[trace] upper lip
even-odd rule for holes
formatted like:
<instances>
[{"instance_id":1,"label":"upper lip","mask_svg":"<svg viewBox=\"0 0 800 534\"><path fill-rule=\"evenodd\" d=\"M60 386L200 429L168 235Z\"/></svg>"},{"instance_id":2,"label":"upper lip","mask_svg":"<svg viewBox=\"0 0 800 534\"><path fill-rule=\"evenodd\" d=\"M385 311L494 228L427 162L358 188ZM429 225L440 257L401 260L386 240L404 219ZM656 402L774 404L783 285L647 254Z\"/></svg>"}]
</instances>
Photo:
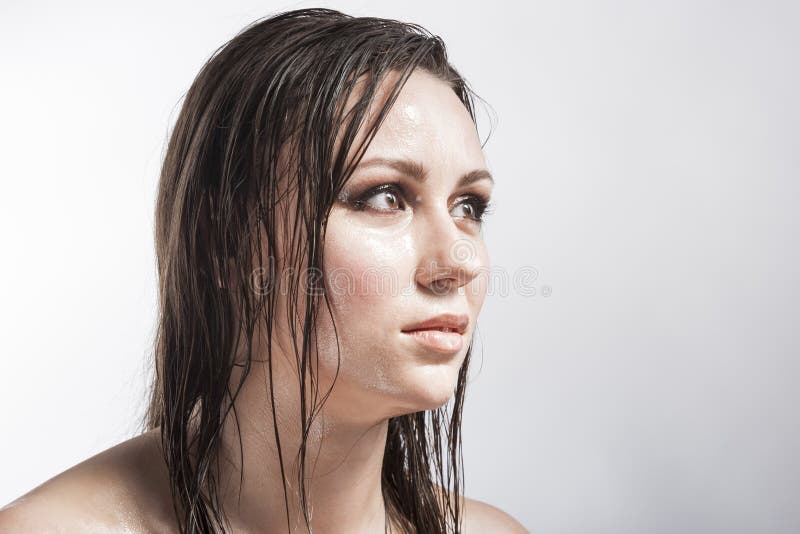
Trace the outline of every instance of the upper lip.
<instances>
[{"instance_id":1,"label":"upper lip","mask_svg":"<svg viewBox=\"0 0 800 534\"><path fill-rule=\"evenodd\" d=\"M426 329L448 328L460 334L464 333L469 323L469 317L465 314L460 314L444 313L421 322L403 328L403 332Z\"/></svg>"}]
</instances>

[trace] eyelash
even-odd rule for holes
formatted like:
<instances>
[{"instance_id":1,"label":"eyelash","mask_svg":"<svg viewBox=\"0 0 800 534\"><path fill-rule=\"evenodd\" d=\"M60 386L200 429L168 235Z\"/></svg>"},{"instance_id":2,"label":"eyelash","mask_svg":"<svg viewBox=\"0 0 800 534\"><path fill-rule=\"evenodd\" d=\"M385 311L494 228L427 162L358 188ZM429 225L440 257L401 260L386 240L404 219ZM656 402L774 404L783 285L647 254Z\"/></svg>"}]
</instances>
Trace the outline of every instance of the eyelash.
<instances>
[{"instance_id":1,"label":"eyelash","mask_svg":"<svg viewBox=\"0 0 800 534\"><path fill-rule=\"evenodd\" d=\"M408 204L405 199L406 195L402 186L396 183L386 183L369 189L351 202L355 210L360 211L368 210L379 213L397 211L392 209L380 209L369 206L367 200L381 193L391 192L397 196L404 205ZM467 195L463 198L466 200L472 200L472 204L475 209L475 218L470 219L481 224L484 220L485 216L493 212L493 203L483 194L478 193Z\"/></svg>"}]
</instances>

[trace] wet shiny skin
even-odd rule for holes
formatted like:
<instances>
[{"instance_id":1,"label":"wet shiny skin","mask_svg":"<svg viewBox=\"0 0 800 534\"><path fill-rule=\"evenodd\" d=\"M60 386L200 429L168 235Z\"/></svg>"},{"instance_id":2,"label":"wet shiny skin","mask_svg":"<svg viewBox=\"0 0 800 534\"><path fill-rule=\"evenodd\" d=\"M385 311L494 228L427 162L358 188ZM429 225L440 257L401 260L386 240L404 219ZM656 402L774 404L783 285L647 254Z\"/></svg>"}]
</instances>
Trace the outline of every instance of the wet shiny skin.
<instances>
[{"instance_id":1,"label":"wet shiny skin","mask_svg":"<svg viewBox=\"0 0 800 534\"><path fill-rule=\"evenodd\" d=\"M465 208L456 204L469 194L491 195L493 182L486 178L464 187L456 187L458 179L468 172L487 168L475 127L461 102L446 84L424 72L414 72L365 154L361 164L343 190L346 198L382 183L398 181L408 197L397 199L382 193L370 199L374 208L396 208L391 211L355 210L345 202L338 202L332 210L325 243L325 268L332 286L343 287L342 279L350 281L347 291L333 291L334 317L341 336L342 363L335 386L372 409L359 415L372 420L440 406L451 397L484 300L489 259L478 222L465 215ZM431 352L400 331L406 326L445 312L466 313L470 318L462 349L449 357ZM335 370L336 347L330 321L321 322L323 373ZM388 166L368 163L380 159L406 160L417 164L425 170L428 178L422 183ZM397 281L397 291L388 281Z\"/></svg>"}]
</instances>

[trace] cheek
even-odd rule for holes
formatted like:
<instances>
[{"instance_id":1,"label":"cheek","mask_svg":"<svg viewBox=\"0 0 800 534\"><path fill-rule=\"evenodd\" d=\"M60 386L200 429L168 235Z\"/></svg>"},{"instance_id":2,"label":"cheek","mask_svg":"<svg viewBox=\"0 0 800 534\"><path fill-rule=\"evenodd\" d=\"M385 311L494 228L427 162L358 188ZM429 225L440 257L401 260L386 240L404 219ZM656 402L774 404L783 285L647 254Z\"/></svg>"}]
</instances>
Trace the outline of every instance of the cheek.
<instances>
[{"instance_id":1,"label":"cheek","mask_svg":"<svg viewBox=\"0 0 800 534\"><path fill-rule=\"evenodd\" d=\"M327 293L341 346L353 354L375 352L364 350L385 341L380 337L396 327L399 296L413 268L413 256L410 251L407 235L402 233L388 234L377 233L345 218L332 216L326 233L323 268ZM335 339L324 302L320 311L320 325L327 338L332 338L335 353Z\"/></svg>"},{"instance_id":2,"label":"cheek","mask_svg":"<svg viewBox=\"0 0 800 534\"><path fill-rule=\"evenodd\" d=\"M391 336L399 327L398 311L402 308L400 301L402 289L413 269L413 256L409 253L408 238L402 235L375 235L368 230L354 228L336 220L330 220L326 234L323 268L327 295L331 308L330 315L324 302L320 303L316 332L320 361L327 381L336 373L339 392L351 390L349 384L359 390L368 389L392 390L390 382L392 359L386 349L397 342ZM337 340L341 360L337 362Z\"/></svg>"},{"instance_id":3,"label":"cheek","mask_svg":"<svg viewBox=\"0 0 800 534\"><path fill-rule=\"evenodd\" d=\"M333 232L329 232L326 241L324 268L326 275L326 285L331 302L344 315L362 314L368 311L368 316L360 315L361 321L368 317L374 320L384 314L392 311L392 303L409 280L411 268L408 238L403 235L381 235L341 223Z\"/></svg>"}]
</instances>

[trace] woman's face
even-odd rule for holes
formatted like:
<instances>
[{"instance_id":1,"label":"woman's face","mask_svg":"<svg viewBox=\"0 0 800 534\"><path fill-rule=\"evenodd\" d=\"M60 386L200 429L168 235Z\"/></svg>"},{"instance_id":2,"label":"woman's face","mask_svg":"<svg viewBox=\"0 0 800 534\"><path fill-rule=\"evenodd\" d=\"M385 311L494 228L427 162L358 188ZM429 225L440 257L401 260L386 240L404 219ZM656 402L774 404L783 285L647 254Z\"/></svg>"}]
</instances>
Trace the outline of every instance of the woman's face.
<instances>
[{"instance_id":1,"label":"woman's face","mask_svg":"<svg viewBox=\"0 0 800 534\"><path fill-rule=\"evenodd\" d=\"M482 238L480 217L493 186L474 125L465 107L447 84L422 70L411 75L332 209L325 236L323 269L336 332L323 301L320 307L315 341L319 358L320 393L324 395L336 375L335 387L325 406L343 417L373 420L442 406L454 393L460 367L466 355L486 293L488 274L488 254ZM449 314L438 327L460 320L463 332L405 332L419 323ZM337 333L341 359L337 375ZM380 94L372 110L380 104Z\"/></svg>"}]
</instances>

